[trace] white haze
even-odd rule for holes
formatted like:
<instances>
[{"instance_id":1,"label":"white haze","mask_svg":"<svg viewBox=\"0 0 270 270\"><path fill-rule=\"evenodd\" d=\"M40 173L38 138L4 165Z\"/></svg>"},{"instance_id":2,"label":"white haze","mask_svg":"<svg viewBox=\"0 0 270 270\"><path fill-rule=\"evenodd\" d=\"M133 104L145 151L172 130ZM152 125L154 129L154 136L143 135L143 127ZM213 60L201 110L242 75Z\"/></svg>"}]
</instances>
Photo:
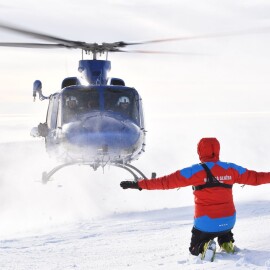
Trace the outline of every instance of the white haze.
<instances>
[{"instance_id":1,"label":"white haze","mask_svg":"<svg viewBox=\"0 0 270 270\"><path fill-rule=\"evenodd\" d=\"M43 139L32 139L29 134L32 127L45 120L47 103L32 100L32 84L35 79L42 80L45 95L59 90L63 77L77 75L77 63L81 56L80 51L66 50L37 50L0 48L1 89L0 93L0 169L0 267L5 270L16 269L187 269L269 269L270 249L269 240L269 185L254 187L234 186L234 196L238 211L238 221L234 230L236 241L242 252L234 257L218 257L217 263L205 264L188 257L188 250L193 214L193 200L191 188L166 191L146 191L122 190L119 186L120 181L132 177L125 172L112 167L94 172L91 168L80 166L68 167L55 174L54 180L46 185L40 184L41 173L57 164L46 155ZM137 48L142 49L188 52L200 55L153 55L111 54L112 68L110 76L123 78L129 86L134 86L143 97L147 131L146 152L133 164L139 168L149 177L154 170L159 177L198 162L195 146L201 137L214 136L221 141L221 158L258 171L268 171L270 156L269 124L270 120L269 102L270 96L269 33L242 36L149 45ZM269 27L269 5L268 1L170 1L66 1L18 1L0 1L0 13L2 21L65 38L90 42L133 41L154 39ZM35 40L0 31L0 41L18 42Z\"/></svg>"}]
</instances>

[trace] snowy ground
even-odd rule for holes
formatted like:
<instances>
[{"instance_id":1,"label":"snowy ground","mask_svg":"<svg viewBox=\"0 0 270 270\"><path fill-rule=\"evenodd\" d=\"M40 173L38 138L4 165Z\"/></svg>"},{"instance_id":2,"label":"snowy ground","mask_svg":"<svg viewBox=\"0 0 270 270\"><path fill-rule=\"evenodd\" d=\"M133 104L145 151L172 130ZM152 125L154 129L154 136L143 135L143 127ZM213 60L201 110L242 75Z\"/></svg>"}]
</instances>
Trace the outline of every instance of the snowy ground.
<instances>
[{"instance_id":1,"label":"snowy ground","mask_svg":"<svg viewBox=\"0 0 270 270\"><path fill-rule=\"evenodd\" d=\"M67 168L53 177L55 181L43 186L39 181L41 171L53 165L53 161L49 160L45 152L42 140L33 140L28 137L32 122L31 117L21 116L2 116L0 121L2 132L0 148L1 152L0 199L0 269L8 270L61 269L270 269L270 236L269 185L257 187L234 187L234 194L238 215L237 223L233 231L239 251L236 255L217 254L215 263L203 262L188 253L193 217L193 200L191 188L166 191L141 191L120 189L119 182L123 179L129 179L130 176L114 168L107 168L104 173L100 171L94 172L88 168L80 167ZM206 131L220 138L222 146L222 160L229 160L253 169L267 171L269 143L265 123L270 120L270 114L239 115L205 116L214 129ZM195 138L191 137L177 144L179 151L169 152L176 143L183 130L175 129L169 144L159 144L162 134L149 134L148 152L135 164L148 174L155 169L159 175L169 173L182 167L197 162ZM197 116L178 116L183 125L193 122L196 127ZM252 126L259 130L263 127L265 131L254 136ZM202 123L198 128L201 134L208 136ZM226 129L234 129L234 135L222 129L225 123ZM242 126L231 119L241 119ZM217 126L221 118L223 125ZM151 119L149 130L155 119ZM190 135L193 131L193 126L190 126ZM163 157L156 157L159 152ZM14 136L7 136L8 132Z\"/></svg>"},{"instance_id":2,"label":"snowy ground","mask_svg":"<svg viewBox=\"0 0 270 270\"><path fill-rule=\"evenodd\" d=\"M255 201L251 203L242 203L238 205L239 214L237 227L234 231L236 235L237 243L241 250L236 255L217 254L215 263L203 262L199 259L188 255L187 249L192 223L192 207L183 207L125 214L116 214L103 219L81 222L69 225L50 233L6 239L1 244L1 258L0 265L1 269L193 269L270 269L269 229L270 216L265 213L269 207L269 201Z\"/></svg>"}]
</instances>

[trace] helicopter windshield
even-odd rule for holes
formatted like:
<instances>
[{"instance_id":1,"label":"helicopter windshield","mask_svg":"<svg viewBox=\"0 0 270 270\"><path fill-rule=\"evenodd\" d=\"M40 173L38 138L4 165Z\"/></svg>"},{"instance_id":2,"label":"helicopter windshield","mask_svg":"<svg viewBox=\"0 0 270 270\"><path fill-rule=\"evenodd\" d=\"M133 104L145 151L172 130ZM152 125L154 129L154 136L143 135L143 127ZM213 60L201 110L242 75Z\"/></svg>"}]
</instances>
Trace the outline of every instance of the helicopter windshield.
<instances>
[{"instance_id":1,"label":"helicopter windshield","mask_svg":"<svg viewBox=\"0 0 270 270\"><path fill-rule=\"evenodd\" d=\"M99 110L100 106L99 105L99 92L95 89L81 90L75 89L71 91L65 91L63 94L62 105L63 103L63 123L66 123L78 120L80 120L82 114L85 114L90 112L94 110Z\"/></svg>"},{"instance_id":2,"label":"helicopter windshield","mask_svg":"<svg viewBox=\"0 0 270 270\"><path fill-rule=\"evenodd\" d=\"M138 95L135 89L124 87L113 87L92 87L82 88L74 87L67 89L63 90L62 95L62 101L63 123L67 123L75 121L80 120L87 114L91 113L93 111L106 111L115 113L119 115L123 118L127 118L139 123Z\"/></svg>"},{"instance_id":3,"label":"helicopter windshield","mask_svg":"<svg viewBox=\"0 0 270 270\"><path fill-rule=\"evenodd\" d=\"M121 115L126 118L130 118L136 122L138 122L139 117L138 116L139 113L137 104L136 100L136 92L134 89L130 88L119 88L115 87L113 88L109 88L104 91L104 109L106 110L113 111L120 114Z\"/></svg>"}]
</instances>

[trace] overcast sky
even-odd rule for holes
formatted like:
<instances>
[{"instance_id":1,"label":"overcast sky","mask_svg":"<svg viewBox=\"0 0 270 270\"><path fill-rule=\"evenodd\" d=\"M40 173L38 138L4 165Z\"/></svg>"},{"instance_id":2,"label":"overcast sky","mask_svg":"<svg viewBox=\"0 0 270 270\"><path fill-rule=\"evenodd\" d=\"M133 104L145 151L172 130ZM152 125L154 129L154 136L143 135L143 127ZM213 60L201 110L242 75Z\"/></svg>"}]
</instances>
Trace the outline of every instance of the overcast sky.
<instances>
[{"instance_id":1,"label":"overcast sky","mask_svg":"<svg viewBox=\"0 0 270 270\"><path fill-rule=\"evenodd\" d=\"M169 113L198 111L225 112L268 111L270 95L269 59L270 27L270 1L196 0L177 0L167 1L163 0L147 1L101 0L102 1L82 0L39 1L27 0L22 1L16 0L6 1L0 0L0 14L2 22L23 27L69 39L90 42L141 41L161 38L185 36L195 36L212 33L221 33L251 29L260 29L264 31L269 26L269 32L212 39L199 39L139 46L133 49L176 51L186 53L194 53L194 55L165 55L111 54L112 70L110 75L124 79L127 85L134 87L139 91L144 101L146 110L155 110L163 106L166 100ZM0 48L1 113L29 113L34 108L47 106L43 104L32 104L32 84L35 79L42 79L44 92L48 94L58 90L64 77L77 75L77 68L81 55L81 51L61 49L49 50L18 49ZM0 30L0 40L6 42L34 41L32 39Z\"/></svg>"}]
</instances>

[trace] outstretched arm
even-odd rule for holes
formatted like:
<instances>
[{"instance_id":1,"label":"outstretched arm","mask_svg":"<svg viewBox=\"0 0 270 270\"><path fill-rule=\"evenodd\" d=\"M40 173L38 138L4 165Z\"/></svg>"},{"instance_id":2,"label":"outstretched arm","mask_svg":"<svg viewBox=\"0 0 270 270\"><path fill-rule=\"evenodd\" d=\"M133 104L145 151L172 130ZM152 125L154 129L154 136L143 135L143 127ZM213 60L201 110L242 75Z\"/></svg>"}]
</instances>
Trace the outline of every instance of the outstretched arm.
<instances>
[{"instance_id":1,"label":"outstretched arm","mask_svg":"<svg viewBox=\"0 0 270 270\"><path fill-rule=\"evenodd\" d=\"M177 171L169 175L153 179L146 179L140 180L137 182L124 181L120 183L120 186L125 189L128 188L146 189L149 190L159 190L172 189L192 185L192 179L185 178L182 174L181 176L181 171Z\"/></svg>"},{"instance_id":2,"label":"outstretched arm","mask_svg":"<svg viewBox=\"0 0 270 270\"><path fill-rule=\"evenodd\" d=\"M234 182L241 184L252 185L256 186L258 185L270 183L270 173L268 172L258 172L251 170L246 170L243 174L239 175L238 179Z\"/></svg>"},{"instance_id":3,"label":"outstretched arm","mask_svg":"<svg viewBox=\"0 0 270 270\"><path fill-rule=\"evenodd\" d=\"M143 189L154 190L158 190L163 189L161 190L168 189L172 189L177 188L182 186L181 183L180 175L179 171L176 171L176 172L169 175L153 179L147 180L140 180L138 183L139 187Z\"/></svg>"}]
</instances>

